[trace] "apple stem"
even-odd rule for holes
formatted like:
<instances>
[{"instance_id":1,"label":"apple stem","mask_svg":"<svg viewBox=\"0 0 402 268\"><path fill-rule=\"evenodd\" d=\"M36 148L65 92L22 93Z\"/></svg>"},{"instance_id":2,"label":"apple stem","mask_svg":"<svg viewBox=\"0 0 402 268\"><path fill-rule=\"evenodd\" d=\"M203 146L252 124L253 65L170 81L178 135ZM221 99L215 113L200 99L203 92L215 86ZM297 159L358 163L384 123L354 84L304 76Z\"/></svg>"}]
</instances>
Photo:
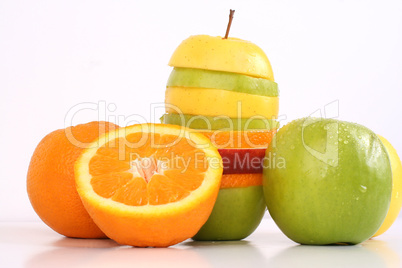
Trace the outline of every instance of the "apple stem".
<instances>
[{"instance_id":1,"label":"apple stem","mask_svg":"<svg viewBox=\"0 0 402 268\"><path fill-rule=\"evenodd\" d=\"M228 37L232 22L235 10L230 9L229 20L226 31L225 37L222 39L227 39Z\"/></svg>"}]
</instances>

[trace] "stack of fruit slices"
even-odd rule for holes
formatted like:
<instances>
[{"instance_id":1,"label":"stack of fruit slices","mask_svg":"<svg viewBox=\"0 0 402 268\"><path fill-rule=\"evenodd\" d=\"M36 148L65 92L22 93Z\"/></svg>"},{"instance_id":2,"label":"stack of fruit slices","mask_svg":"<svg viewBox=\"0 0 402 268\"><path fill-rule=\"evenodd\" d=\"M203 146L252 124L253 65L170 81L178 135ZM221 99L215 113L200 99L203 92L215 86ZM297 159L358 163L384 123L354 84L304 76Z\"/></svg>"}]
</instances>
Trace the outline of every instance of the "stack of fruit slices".
<instances>
[{"instance_id":1,"label":"stack of fruit slices","mask_svg":"<svg viewBox=\"0 0 402 268\"><path fill-rule=\"evenodd\" d=\"M201 132L211 140L212 144L218 148L223 160L223 174L221 188L213 211L209 219L193 239L199 240L232 240L243 239L252 233L258 226L264 214L265 208L262 189L262 160L266 149L277 129L278 125L277 121L279 97L278 87L274 80L272 69L269 61L262 49L250 42L235 38L214 37L205 35L190 36L180 44L171 57L169 65L174 67L168 80L165 98L166 108L166 114L161 117L162 123L179 125L190 128L194 131Z\"/></svg>"}]
</instances>

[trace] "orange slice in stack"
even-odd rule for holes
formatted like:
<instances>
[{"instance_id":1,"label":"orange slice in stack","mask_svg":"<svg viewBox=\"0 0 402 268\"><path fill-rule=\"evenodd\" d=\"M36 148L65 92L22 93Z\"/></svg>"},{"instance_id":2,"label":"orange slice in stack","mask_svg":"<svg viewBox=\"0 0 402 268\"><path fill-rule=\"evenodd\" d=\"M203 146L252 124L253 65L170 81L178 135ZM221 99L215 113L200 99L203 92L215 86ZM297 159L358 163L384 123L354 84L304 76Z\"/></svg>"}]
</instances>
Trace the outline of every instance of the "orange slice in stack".
<instances>
[{"instance_id":1,"label":"orange slice in stack","mask_svg":"<svg viewBox=\"0 0 402 268\"><path fill-rule=\"evenodd\" d=\"M250 174L246 173L247 174L226 174L222 175L221 185L221 189L230 188L239 188L253 186L261 186L263 177L262 173L254 173Z\"/></svg>"},{"instance_id":2,"label":"orange slice in stack","mask_svg":"<svg viewBox=\"0 0 402 268\"><path fill-rule=\"evenodd\" d=\"M243 148L267 148L272 139L276 132L276 128L272 130L265 130L243 131L218 131L220 130L200 132L209 138L214 146L220 149Z\"/></svg>"},{"instance_id":3,"label":"orange slice in stack","mask_svg":"<svg viewBox=\"0 0 402 268\"><path fill-rule=\"evenodd\" d=\"M178 243L195 235L208 218L214 205L220 187L222 171L222 164L220 155L205 136L199 133L192 133L178 126L155 124L144 124L131 126L107 133L90 145L76 162L75 169L77 189L85 207L99 228L109 237L122 244L144 247L148 246L159 247L165 247Z\"/></svg>"}]
</instances>

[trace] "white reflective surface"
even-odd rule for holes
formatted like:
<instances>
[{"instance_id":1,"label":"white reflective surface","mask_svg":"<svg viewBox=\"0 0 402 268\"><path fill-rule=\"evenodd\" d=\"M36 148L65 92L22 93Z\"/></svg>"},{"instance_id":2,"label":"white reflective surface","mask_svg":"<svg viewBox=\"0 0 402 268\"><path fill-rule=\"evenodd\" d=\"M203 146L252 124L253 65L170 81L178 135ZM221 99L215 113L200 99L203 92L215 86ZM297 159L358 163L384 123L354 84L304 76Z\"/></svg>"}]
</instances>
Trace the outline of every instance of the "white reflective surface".
<instances>
[{"instance_id":1,"label":"white reflective surface","mask_svg":"<svg viewBox=\"0 0 402 268\"><path fill-rule=\"evenodd\" d=\"M265 218L254 234L242 241L228 242L196 242L189 240L169 248L134 248L120 245L111 240L105 239L71 239L60 236L42 223L34 222L17 223L5 222L0 223L0 267L24 267L28 268L65 267L95 267L99 268L108 267L188 267L192 268L205 267L328 267L402 267L402 218L398 219L388 232L379 237L355 246L304 246L294 243L283 235L270 218Z\"/></svg>"}]
</instances>

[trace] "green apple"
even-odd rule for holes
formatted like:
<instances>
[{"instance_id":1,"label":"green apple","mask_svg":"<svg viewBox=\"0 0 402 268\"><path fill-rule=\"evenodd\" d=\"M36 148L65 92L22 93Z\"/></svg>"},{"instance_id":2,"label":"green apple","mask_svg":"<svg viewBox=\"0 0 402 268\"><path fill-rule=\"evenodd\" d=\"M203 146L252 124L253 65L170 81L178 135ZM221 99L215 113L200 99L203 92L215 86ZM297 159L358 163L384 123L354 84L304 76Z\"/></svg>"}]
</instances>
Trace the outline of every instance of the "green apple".
<instances>
[{"instance_id":1,"label":"green apple","mask_svg":"<svg viewBox=\"0 0 402 268\"><path fill-rule=\"evenodd\" d=\"M279 124L276 120L270 119L261 119L260 117L252 118L231 118L223 116L219 117L212 117L208 116L179 114L170 113L168 114L164 114L160 119L161 123L168 124L172 124L177 125L184 126L195 129L212 130L226 130L241 131L261 129L268 130L276 129Z\"/></svg>"},{"instance_id":2,"label":"green apple","mask_svg":"<svg viewBox=\"0 0 402 268\"><path fill-rule=\"evenodd\" d=\"M228 188L220 189L217 199L212 212L208 220L193 238L193 240L205 241L218 240L238 240L246 238L248 236L258 227L265 212L266 206L265 204L262 186L247 186L249 187L235 188Z\"/></svg>"},{"instance_id":3,"label":"green apple","mask_svg":"<svg viewBox=\"0 0 402 268\"><path fill-rule=\"evenodd\" d=\"M187 87L208 88L221 89L244 93L264 96L277 97L279 94L278 87L276 82L261 78L255 78L250 76L234 73L201 69L183 68L177 68L177 67L172 70L166 86L171 87Z\"/></svg>"},{"instance_id":4,"label":"green apple","mask_svg":"<svg viewBox=\"0 0 402 268\"><path fill-rule=\"evenodd\" d=\"M265 198L268 209L273 219L284 234L294 241L303 244L332 244L336 243L357 244L371 237L381 225L387 213L391 198L392 180L390 162L385 148L375 133L363 126L357 124L330 119L305 118L293 121L281 128L267 150L264 164L264 175L263 185ZM285 164L280 166L265 164L269 159L272 164L272 158L282 159Z\"/></svg>"}]
</instances>

